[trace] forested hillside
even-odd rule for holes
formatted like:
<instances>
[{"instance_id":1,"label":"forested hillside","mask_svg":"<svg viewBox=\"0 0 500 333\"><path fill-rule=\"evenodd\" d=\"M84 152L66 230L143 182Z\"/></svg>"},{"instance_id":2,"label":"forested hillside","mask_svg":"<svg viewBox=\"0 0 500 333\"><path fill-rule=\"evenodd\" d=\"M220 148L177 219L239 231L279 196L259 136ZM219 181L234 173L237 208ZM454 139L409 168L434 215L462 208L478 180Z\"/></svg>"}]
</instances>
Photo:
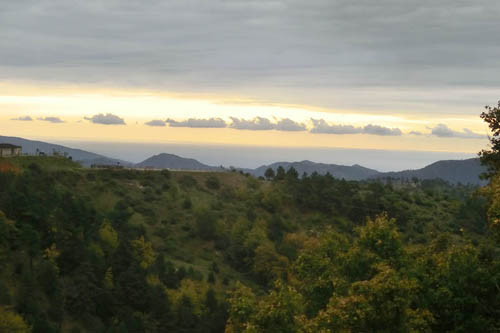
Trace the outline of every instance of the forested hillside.
<instances>
[{"instance_id":1,"label":"forested hillside","mask_svg":"<svg viewBox=\"0 0 500 333\"><path fill-rule=\"evenodd\" d=\"M435 181L390 184L338 180L328 175L313 174L300 178L294 168L267 181L234 172L182 172L117 169L85 169L62 157L19 157L0 160L0 331L37 332L241 332L491 331L500 329L500 267L498 241L494 236L500 214L499 179L484 189ZM488 228L488 216L494 225Z\"/></svg>"}]
</instances>

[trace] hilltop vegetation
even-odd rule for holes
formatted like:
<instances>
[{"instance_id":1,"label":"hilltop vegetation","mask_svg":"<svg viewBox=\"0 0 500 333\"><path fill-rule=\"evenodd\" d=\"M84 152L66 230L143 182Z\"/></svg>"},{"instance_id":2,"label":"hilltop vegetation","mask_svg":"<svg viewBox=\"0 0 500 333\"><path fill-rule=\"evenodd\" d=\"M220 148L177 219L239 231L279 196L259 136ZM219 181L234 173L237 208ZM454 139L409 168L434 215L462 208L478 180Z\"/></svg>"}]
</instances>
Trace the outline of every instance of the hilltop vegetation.
<instances>
[{"instance_id":1,"label":"hilltop vegetation","mask_svg":"<svg viewBox=\"0 0 500 333\"><path fill-rule=\"evenodd\" d=\"M328 175L313 174L300 179L294 169L279 173L269 182L235 172L186 172L97 169L85 169L63 158L41 157L20 157L0 161L0 247L0 331L15 327L18 331L49 332L226 332L413 331L449 331L494 330L500 328L500 267L498 246L488 225L488 216L495 221L498 202L495 182L480 195L473 186L451 185L443 181L420 181L392 184L338 180Z\"/></svg>"}]
</instances>

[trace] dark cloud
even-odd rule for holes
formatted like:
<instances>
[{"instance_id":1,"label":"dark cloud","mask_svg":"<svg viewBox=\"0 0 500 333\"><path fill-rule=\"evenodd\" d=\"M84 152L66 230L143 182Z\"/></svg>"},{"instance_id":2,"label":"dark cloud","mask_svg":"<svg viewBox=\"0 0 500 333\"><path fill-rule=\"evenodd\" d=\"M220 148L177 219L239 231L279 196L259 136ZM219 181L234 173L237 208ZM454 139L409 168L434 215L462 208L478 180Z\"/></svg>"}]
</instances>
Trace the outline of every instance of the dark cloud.
<instances>
[{"instance_id":1,"label":"dark cloud","mask_svg":"<svg viewBox=\"0 0 500 333\"><path fill-rule=\"evenodd\" d=\"M165 123L168 123L170 127L180 127L201 128L225 128L227 125L223 119L219 118L200 119L196 118L190 118L184 121L178 121L171 119L167 119Z\"/></svg>"},{"instance_id":2,"label":"dark cloud","mask_svg":"<svg viewBox=\"0 0 500 333\"><path fill-rule=\"evenodd\" d=\"M104 114L100 113L102 114L98 114L91 117L84 117L84 119L90 121L90 122L95 124L110 125L125 125L125 123L124 119L110 113Z\"/></svg>"},{"instance_id":3,"label":"dark cloud","mask_svg":"<svg viewBox=\"0 0 500 333\"><path fill-rule=\"evenodd\" d=\"M310 119L313 123L313 128L309 131L312 133L335 134L356 134L363 133L363 128L359 127L355 127L351 125L330 125L323 119L315 120L317 119Z\"/></svg>"},{"instance_id":4,"label":"dark cloud","mask_svg":"<svg viewBox=\"0 0 500 333\"><path fill-rule=\"evenodd\" d=\"M58 117L39 117L41 118L37 118L37 120L49 122L54 123L62 123L66 122L64 121Z\"/></svg>"},{"instance_id":5,"label":"dark cloud","mask_svg":"<svg viewBox=\"0 0 500 333\"><path fill-rule=\"evenodd\" d=\"M270 130L275 129L275 124L271 123L270 119L260 117L256 117L252 120L248 120L231 117L232 123L228 126L235 129L244 130Z\"/></svg>"},{"instance_id":6,"label":"dark cloud","mask_svg":"<svg viewBox=\"0 0 500 333\"><path fill-rule=\"evenodd\" d=\"M488 137L485 135L473 132L470 130L466 128L464 128L462 132L453 130L449 128L446 124L439 124L437 125L431 129L431 134L442 138L454 138L477 139L482 139Z\"/></svg>"},{"instance_id":7,"label":"dark cloud","mask_svg":"<svg viewBox=\"0 0 500 333\"><path fill-rule=\"evenodd\" d=\"M288 118L284 118L277 121L277 122L274 126L275 129L279 131L304 131L306 130L306 126L305 124L296 122Z\"/></svg>"},{"instance_id":8,"label":"dark cloud","mask_svg":"<svg viewBox=\"0 0 500 333\"><path fill-rule=\"evenodd\" d=\"M323 119L311 119L314 127L309 131L312 133L335 134L367 134L383 136L398 136L402 135L401 129L396 128L390 128L382 126L369 124L363 127L356 127L351 125L347 125L329 124Z\"/></svg>"},{"instance_id":9,"label":"dark cloud","mask_svg":"<svg viewBox=\"0 0 500 333\"><path fill-rule=\"evenodd\" d=\"M282 101L349 107L357 105L372 109L388 103L378 94L371 93L368 98L356 98L356 92L345 102L344 91L374 87L378 89L387 88L393 96L392 104L435 105L435 100L428 100L429 92L442 88L436 96L450 88L464 87L483 91L485 87L497 88L500 69L500 44L496 42L500 28L500 2L496 0L456 1L361 0L354 2L343 0L207 1L201 0L179 1L90 1L70 2L62 0L32 1L2 1L0 39L0 71L2 80L20 78L77 82L111 82L122 85L144 86L181 91L188 90L225 92L229 89L250 97L278 99ZM475 105L494 101L495 96L489 93L479 103L476 96L451 93L449 98L441 98L439 102L451 105Z\"/></svg>"},{"instance_id":10,"label":"dark cloud","mask_svg":"<svg viewBox=\"0 0 500 333\"><path fill-rule=\"evenodd\" d=\"M166 121L162 120L152 120L150 121L145 123L145 125L155 127L165 127L166 125Z\"/></svg>"},{"instance_id":11,"label":"dark cloud","mask_svg":"<svg viewBox=\"0 0 500 333\"><path fill-rule=\"evenodd\" d=\"M23 117L13 118L10 120L21 121L33 121L32 117L30 116L25 116Z\"/></svg>"},{"instance_id":12,"label":"dark cloud","mask_svg":"<svg viewBox=\"0 0 500 333\"><path fill-rule=\"evenodd\" d=\"M274 123L270 120L266 118L260 117L256 117L252 119L242 119L234 117L231 117L232 122L229 127L240 130L252 130L256 131L265 130L292 131L303 131L307 130L306 125L302 123L294 121L288 118L279 119Z\"/></svg>"},{"instance_id":13,"label":"dark cloud","mask_svg":"<svg viewBox=\"0 0 500 333\"><path fill-rule=\"evenodd\" d=\"M396 128L390 128L377 125L373 125L369 124L363 128L363 133L368 134L383 136L398 136L402 135L402 133L400 129Z\"/></svg>"}]
</instances>

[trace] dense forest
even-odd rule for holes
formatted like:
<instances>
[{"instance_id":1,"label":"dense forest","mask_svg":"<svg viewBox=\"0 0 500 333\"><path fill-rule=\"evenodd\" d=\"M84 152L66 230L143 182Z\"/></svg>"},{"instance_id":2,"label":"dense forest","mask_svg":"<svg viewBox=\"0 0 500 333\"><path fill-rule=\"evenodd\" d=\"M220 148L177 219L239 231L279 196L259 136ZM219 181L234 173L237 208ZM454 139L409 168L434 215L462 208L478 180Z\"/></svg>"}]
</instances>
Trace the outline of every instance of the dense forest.
<instances>
[{"instance_id":1,"label":"dense forest","mask_svg":"<svg viewBox=\"0 0 500 333\"><path fill-rule=\"evenodd\" d=\"M500 180L494 177L489 186L481 189L463 185L450 185L442 181L355 182L336 179L330 175L298 175L294 169L281 170L264 180L236 172L184 172L100 169L87 169L61 157L24 157L0 160L0 331L21 332L325 332L344 331L490 331L500 328L500 254L495 234L500 214Z\"/></svg>"}]
</instances>

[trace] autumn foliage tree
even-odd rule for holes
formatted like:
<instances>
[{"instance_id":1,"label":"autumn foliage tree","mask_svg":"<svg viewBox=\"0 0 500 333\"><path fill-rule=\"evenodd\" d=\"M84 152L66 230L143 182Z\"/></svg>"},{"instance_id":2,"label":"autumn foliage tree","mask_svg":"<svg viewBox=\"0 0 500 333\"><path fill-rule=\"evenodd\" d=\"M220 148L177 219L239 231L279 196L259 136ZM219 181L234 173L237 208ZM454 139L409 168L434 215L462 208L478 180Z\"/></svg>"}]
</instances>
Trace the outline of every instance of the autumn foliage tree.
<instances>
[{"instance_id":1,"label":"autumn foliage tree","mask_svg":"<svg viewBox=\"0 0 500 333\"><path fill-rule=\"evenodd\" d=\"M491 146L489 150L481 150L479 154L481 163L488 167L488 172L483 175L486 178L491 178L496 172L500 170L500 100L497 106L494 107L488 106L485 107L486 111L482 112L480 116L488 125L493 135L489 138Z\"/></svg>"}]
</instances>

